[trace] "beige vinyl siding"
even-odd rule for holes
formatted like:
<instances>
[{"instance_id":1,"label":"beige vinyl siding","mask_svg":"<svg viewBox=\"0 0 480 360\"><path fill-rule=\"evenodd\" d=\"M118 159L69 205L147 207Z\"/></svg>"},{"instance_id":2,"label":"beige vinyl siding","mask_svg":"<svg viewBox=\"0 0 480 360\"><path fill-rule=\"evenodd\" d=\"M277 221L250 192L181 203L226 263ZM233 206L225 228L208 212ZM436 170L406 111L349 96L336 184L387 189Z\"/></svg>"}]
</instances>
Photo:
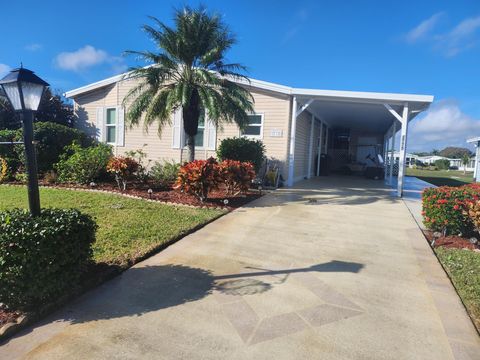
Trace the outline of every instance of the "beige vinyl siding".
<instances>
[{"instance_id":1,"label":"beige vinyl siding","mask_svg":"<svg viewBox=\"0 0 480 360\"><path fill-rule=\"evenodd\" d=\"M266 147L268 157L277 159L285 164L286 160L288 137L290 102L290 96L250 88L254 101L255 113L263 114L263 141ZM149 159L153 161L172 160L180 162L186 159L187 149L172 149L173 125L168 125L163 128L159 138L156 123L145 129L143 124L131 128L127 125L125 131L125 146L114 148L114 152L119 155L123 154L127 151L142 149L147 153ZM79 96L74 97L74 105L78 118L78 127L87 130L90 134L95 135L96 113L97 107L121 106L124 98L128 92L135 84L136 80L126 80ZM216 146L218 147L220 141L228 137L240 137L240 129L234 124L223 123L222 128L217 130L217 139ZM215 151L196 148L196 159L203 159L215 155ZM283 133L281 137L272 136L272 130ZM285 179L286 177L285 166L282 172Z\"/></svg>"}]
</instances>

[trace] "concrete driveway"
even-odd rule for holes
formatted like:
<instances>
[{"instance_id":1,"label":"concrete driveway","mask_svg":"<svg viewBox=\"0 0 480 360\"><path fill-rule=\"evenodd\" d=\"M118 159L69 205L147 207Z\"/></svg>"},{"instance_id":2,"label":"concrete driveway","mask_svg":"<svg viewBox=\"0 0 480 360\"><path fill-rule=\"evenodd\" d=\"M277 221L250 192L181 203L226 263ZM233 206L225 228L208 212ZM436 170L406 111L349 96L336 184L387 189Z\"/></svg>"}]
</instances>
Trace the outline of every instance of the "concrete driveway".
<instances>
[{"instance_id":1,"label":"concrete driveway","mask_svg":"<svg viewBox=\"0 0 480 360\"><path fill-rule=\"evenodd\" d=\"M276 359L477 359L480 350L478 337L450 283L432 253L403 201L391 196L391 191L378 182L354 178L328 178L302 182L297 188L277 191L216 221L84 296L0 347L0 359Z\"/></svg>"}]
</instances>

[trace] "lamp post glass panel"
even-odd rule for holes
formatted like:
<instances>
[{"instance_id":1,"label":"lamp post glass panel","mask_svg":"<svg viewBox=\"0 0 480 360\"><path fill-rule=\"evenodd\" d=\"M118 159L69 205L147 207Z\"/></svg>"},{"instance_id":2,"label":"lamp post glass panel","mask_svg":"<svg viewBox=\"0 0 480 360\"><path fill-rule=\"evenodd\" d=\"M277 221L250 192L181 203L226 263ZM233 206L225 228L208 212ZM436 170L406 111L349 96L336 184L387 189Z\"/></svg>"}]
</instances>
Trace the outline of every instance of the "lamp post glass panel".
<instances>
[{"instance_id":1,"label":"lamp post glass panel","mask_svg":"<svg viewBox=\"0 0 480 360\"><path fill-rule=\"evenodd\" d=\"M18 69L14 69L2 79L0 81L0 86L8 99L14 110L19 113L22 122L26 161L26 167L28 178L28 193L30 213L34 216L40 215L40 205L38 183L36 154L33 142L33 124L34 114L38 109L42 96L48 84L33 73L33 72L22 67Z\"/></svg>"}]
</instances>

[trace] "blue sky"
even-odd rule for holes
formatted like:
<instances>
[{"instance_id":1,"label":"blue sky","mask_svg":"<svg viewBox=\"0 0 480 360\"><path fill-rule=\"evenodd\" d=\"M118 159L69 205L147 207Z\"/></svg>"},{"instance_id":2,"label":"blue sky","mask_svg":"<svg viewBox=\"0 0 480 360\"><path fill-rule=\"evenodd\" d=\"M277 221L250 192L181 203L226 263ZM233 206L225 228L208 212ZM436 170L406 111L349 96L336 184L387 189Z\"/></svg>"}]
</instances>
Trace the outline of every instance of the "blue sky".
<instances>
[{"instance_id":1,"label":"blue sky","mask_svg":"<svg viewBox=\"0 0 480 360\"><path fill-rule=\"evenodd\" d=\"M204 0L203 4L210 10L219 12L237 35L238 43L229 54L229 59L245 64L249 69L249 75L255 78L297 87L349 90L415 93L435 95L436 100L429 112L418 117L412 125L412 136L408 147L409 151L439 148L449 145L465 146L466 137L480 134L480 1L405 0L401 2L368 0L320 1L262 0L224 1ZM7 1L2 7L2 44L0 52L0 74L22 62L51 84L53 88L64 91L116 74L135 64L133 60L122 56L124 50L152 49L152 44L140 30L140 26L148 21L147 16L152 15L168 23L172 16L173 8L188 4L195 6L200 2L83 0L74 6L64 1L40 1L27 0L20 2Z\"/></svg>"}]
</instances>

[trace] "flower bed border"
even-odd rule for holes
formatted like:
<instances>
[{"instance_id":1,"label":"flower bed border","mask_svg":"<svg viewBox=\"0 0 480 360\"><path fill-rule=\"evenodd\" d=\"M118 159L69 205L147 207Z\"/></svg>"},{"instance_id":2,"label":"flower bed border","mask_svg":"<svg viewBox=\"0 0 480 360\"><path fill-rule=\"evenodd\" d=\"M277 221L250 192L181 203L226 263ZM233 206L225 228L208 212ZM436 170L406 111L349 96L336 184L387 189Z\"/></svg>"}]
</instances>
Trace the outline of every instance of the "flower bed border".
<instances>
[{"instance_id":1,"label":"flower bed border","mask_svg":"<svg viewBox=\"0 0 480 360\"><path fill-rule=\"evenodd\" d=\"M213 209L232 211L234 211L236 208L229 206L220 206L213 203L209 203L204 205L193 205L176 202L153 199L149 199L141 196L132 195L116 191L98 189L86 188L82 187L68 186L46 185L43 184L38 186L41 188L49 188L62 190L79 191L102 193L115 195L122 196L128 198L136 199L173 206L179 206L192 208ZM9 183L4 183L0 185L6 186L19 187L25 186L25 184ZM260 196L262 196L270 191L266 190L259 191L255 189L249 189L253 192L258 192ZM256 200L255 198L250 201Z\"/></svg>"}]
</instances>

